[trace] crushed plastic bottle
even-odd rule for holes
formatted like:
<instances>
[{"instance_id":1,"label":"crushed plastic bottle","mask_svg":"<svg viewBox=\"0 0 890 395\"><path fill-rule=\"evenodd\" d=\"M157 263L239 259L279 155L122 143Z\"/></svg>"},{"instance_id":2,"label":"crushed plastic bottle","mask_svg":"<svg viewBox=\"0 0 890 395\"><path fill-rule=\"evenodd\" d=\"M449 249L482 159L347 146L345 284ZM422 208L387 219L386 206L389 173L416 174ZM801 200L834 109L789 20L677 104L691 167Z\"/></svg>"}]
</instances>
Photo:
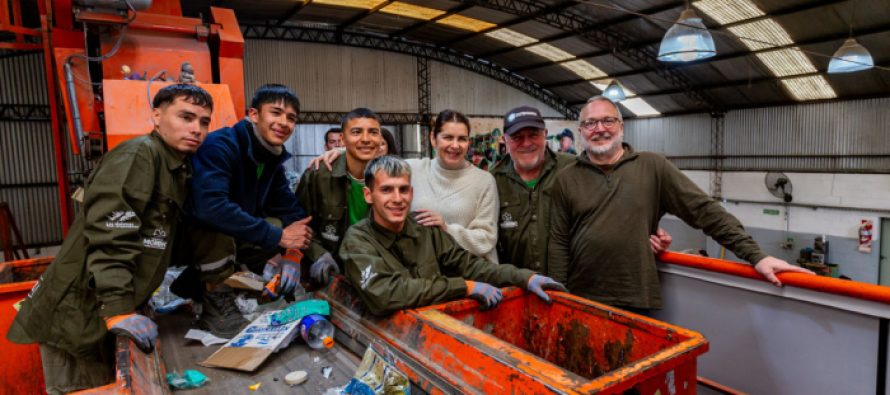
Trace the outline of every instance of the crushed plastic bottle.
<instances>
[{"instance_id":1,"label":"crushed plastic bottle","mask_svg":"<svg viewBox=\"0 0 890 395\"><path fill-rule=\"evenodd\" d=\"M333 347L334 343L334 327L325 317L317 314L311 314L302 318L299 324L299 332L304 341L313 349L329 349Z\"/></svg>"}]
</instances>

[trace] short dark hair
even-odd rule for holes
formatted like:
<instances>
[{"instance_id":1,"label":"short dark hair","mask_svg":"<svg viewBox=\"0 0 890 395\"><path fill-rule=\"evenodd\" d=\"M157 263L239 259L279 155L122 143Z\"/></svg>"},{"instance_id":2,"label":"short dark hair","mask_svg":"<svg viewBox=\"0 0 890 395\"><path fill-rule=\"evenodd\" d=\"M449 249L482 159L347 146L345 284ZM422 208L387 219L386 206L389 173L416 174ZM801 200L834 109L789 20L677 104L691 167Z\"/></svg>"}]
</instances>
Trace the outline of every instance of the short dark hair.
<instances>
[{"instance_id":1,"label":"short dark hair","mask_svg":"<svg viewBox=\"0 0 890 395\"><path fill-rule=\"evenodd\" d=\"M369 109L365 108L356 108L347 113L342 119L341 124L341 129L345 131L346 129L346 125L350 120L362 118L368 118L376 120L379 123L381 123L381 119L376 113Z\"/></svg>"},{"instance_id":2,"label":"short dark hair","mask_svg":"<svg viewBox=\"0 0 890 395\"><path fill-rule=\"evenodd\" d=\"M408 176L410 182L411 173L411 169L407 162L400 158L389 155L384 155L372 159L366 166L364 173L364 179L365 185L369 190L374 188L373 187L375 175L378 171L382 171L390 177L395 177Z\"/></svg>"},{"instance_id":3,"label":"short dark hair","mask_svg":"<svg viewBox=\"0 0 890 395\"><path fill-rule=\"evenodd\" d=\"M324 135L324 140L326 144L327 142L330 134L338 133L342 133L342 129L340 128L335 127L333 128L328 129Z\"/></svg>"},{"instance_id":4,"label":"short dark hair","mask_svg":"<svg viewBox=\"0 0 890 395\"><path fill-rule=\"evenodd\" d=\"M387 150L386 155L398 155L398 148L393 134L389 130L385 128L381 128L381 134L387 145Z\"/></svg>"},{"instance_id":5,"label":"short dark hair","mask_svg":"<svg viewBox=\"0 0 890 395\"><path fill-rule=\"evenodd\" d=\"M152 108L159 108L173 103L176 98L182 98L186 102L206 108L213 111L213 100L211 95L205 90L197 85L187 84L172 84L160 89L154 97L152 104Z\"/></svg>"},{"instance_id":6,"label":"short dark hair","mask_svg":"<svg viewBox=\"0 0 890 395\"><path fill-rule=\"evenodd\" d=\"M433 137L435 138L441 131L445 123L454 122L465 124L469 136L471 128L469 119L463 114L457 111L447 109L440 112L436 117L433 127Z\"/></svg>"},{"instance_id":7,"label":"short dark hair","mask_svg":"<svg viewBox=\"0 0 890 395\"><path fill-rule=\"evenodd\" d=\"M291 106L298 114L300 110L300 105L298 97L291 89L284 85L278 84L265 84L255 91L251 101L250 107L259 110L263 104L283 102L287 106Z\"/></svg>"}]
</instances>

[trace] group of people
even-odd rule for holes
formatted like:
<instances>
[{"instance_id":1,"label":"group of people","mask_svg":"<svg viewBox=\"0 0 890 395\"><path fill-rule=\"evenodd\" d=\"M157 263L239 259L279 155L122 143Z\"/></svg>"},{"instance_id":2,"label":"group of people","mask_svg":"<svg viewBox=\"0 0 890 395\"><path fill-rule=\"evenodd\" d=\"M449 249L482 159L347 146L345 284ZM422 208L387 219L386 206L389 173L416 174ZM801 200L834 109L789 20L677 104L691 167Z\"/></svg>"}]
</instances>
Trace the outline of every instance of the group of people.
<instances>
[{"instance_id":1,"label":"group of people","mask_svg":"<svg viewBox=\"0 0 890 395\"><path fill-rule=\"evenodd\" d=\"M188 265L170 289L202 305L200 325L218 335L233 336L246 324L235 304L233 291L222 282L240 266L268 278L281 276L276 295L291 293L304 278L322 286L342 272L373 315L465 297L476 299L483 308L495 308L501 297L499 286L516 285L549 302L548 290L559 290L642 313L661 306L654 256L669 247L671 237L657 226L660 218L668 212L699 228L751 264L770 281L779 285L775 272L804 270L764 254L736 220L661 155L635 151L623 141L623 121L618 107L606 97L594 97L582 108L579 126L585 151L576 156L553 152L546 145L547 130L539 110L525 106L508 111L503 120L507 156L487 172L465 160L471 136L469 119L457 111L445 110L437 116L430 135L436 158L403 160L393 155L395 145L372 110L357 107L342 119L340 130L326 133L326 164L304 172L295 193L289 188L282 163L290 157L284 146L296 127L301 104L292 89L272 83L256 90L243 121L208 134L213 100L200 86L176 84L162 88L153 99L153 132L127 141L106 154L86 182L83 206L58 255L23 302L7 336L15 343L39 343L49 393L64 393L114 382L113 334L127 336L148 352L157 337L157 324L140 312L172 262Z\"/></svg>"}]
</instances>

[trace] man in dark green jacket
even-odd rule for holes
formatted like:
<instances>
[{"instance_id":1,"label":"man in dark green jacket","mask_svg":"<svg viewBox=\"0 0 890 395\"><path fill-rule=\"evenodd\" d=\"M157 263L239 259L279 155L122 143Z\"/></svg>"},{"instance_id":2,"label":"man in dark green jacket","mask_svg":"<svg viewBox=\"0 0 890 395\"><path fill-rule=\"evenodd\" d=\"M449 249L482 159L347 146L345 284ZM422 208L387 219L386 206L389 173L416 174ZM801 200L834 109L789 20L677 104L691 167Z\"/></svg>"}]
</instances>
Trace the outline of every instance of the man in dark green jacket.
<instances>
[{"instance_id":1,"label":"man in dark green jacket","mask_svg":"<svg viewBox=\"0 0 890 395\"><path fill-rule=\"evenodd\" d=\"M678 169L661 155L645 152L636 152L628 145L622 143L623 123L618 107L607 98L599 96L591 99L581 112L580 130L584 138L585 152L577 162L565 168L556 178L552 192L553 205L548 274L558 281L564 281L572 293L617 307L635 309L644 313L651 309L661 307L660 286L654 257L649 251L649 236L666 212L675 215L694 228L699 229L743 259L755 265L755 269L775 285L781 284L774 274L785 271L810 272L763 253L738 220L702 191Z\"/></svg>"},{"instance_id":2,"label":"man in dark green jacket","mask_svg":"<svg viewBox=\"0 0 890 395\"><path fill-rule=\"evenodd\" d=\"M575 163L576 157L561 153L555 153L547 147L546 136L548 132L539 110L533 107L523 106L511 110L505 115L503 131L508 155L491 170L496 181L500 202L500 210L498 220L498 239L497 248L499 261L540 272L547 272L547 252L550 234L551 189L557 173L568 165ZM650 238L652 252L657 254L667 249L671 242L670 235L662 229L658 229Z\"/></svg>"},{"instance_id":3,"label":"man in dark green jacket","mask_svg":"<svg viewBox=\"0 0 890 395\"><path fill-rule=\"evenodd\" d=\"M162 282L170 259L179 219L186 196L186 183L190 173L187 157L195 151L207 135L212 107L212 98L205 90L193 85L171 85L160 90L154 99L152 117L156 128L150 134L127 141L105 155L86 183L83 209L72 226L59 254L24 301L8 333L8 338L15 343L40 343L47 392L53 394L100 386L114 381L114 342L109 333L130 336L142 350L150 350L157 335L156 324L138 311Z\"/></svg>"},{"instance_id":4,"label":"man in dark green jacket","mask_svg":"<svg viewBox=\"0 0 890 395\"><path fill-rule=\"evenodd\" d=\"M332 165L330 170L323 166L307 170L301 178L297 191L297 195L302 205L313 219L311 223L314 236L305 254L305 259L313 262L310 275L316 283L326 284L333 273L342 272L334 255L340 246L347 228L367 216L368 206L364 199L362 190L364 186L364 170L367 163L376 156L380 145L383 141L379 117L371 110L364 108L358 108L349 112L342 121L343 140L346 150L346 155L340 156Z\"/></svg>"},{"instance_id":5,"label":"man in dark green jacket","mask_svg":"<svg viewBox=\"0 0 890 395\"><path fill-rule=\"evenodd\" d=\"M494 307L501 299L501 292L496 286L514 285L527 289L546 301L551 301L543 289L566 290L561 284L527 269L520 269L508 264L493 264L462 249L451 236L437 227L421 227L409 214L413 193L410 177L410 167L403 160L390 156L383 156L373 160L368 164L364 177L367 186L363 189L365 199L371 208L371 215L348 229L340 249L340 255L344 262L346 277L354 285L371 314L382 315L401 309L419 307L468 296L479 301L484 309Z\"/></svg>"}]
</instances>

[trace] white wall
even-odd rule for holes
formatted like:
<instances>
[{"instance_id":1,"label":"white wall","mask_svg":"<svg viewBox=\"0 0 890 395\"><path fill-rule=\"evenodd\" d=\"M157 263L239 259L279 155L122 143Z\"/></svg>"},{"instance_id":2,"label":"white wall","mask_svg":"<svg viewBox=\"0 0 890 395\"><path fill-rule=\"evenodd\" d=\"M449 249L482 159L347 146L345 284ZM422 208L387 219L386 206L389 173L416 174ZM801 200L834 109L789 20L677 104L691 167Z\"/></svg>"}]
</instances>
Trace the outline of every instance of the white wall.
<instances>
[{"instance_id":1,"label":"white wall","mask_svg":"<svg viewBox=\"0 0 890 395\"><path fill-rule=\"evenodd\" d=\"M858 281L877 283L879 259L880 217L890 217L890 175L866 174L796 173L786 173L793 186L794 203L827 207L788 207L789 221L787 237L785 231L785 207L780 200L769 193L764 184L765 172L728 172L723 174L722 190L723 206L740 220L749 232L766 252L793 262L801 248L812 245L814 235L826 235L830 243L829 259L833 263L839 263L842 273ZM719 254L720 247L712 240L697 236L700 232L690 228L673 216L667 216L661 224L674 234L678 242L676 248L704 248L714 255ZM863 253L856 250L859 225L862 219L873 220L873 253ZM702 189L711 195L714 173L708 171L684 171ZM780 247L786 237L793 238L793 245L790 249ZM766 214L763 209L774 209L779 211L779 215ZM733 200L768 202L775 203L757 203L733 202ZM730 253L726 253L727 259L737 259Z\"/></svg>"}]
</instances>

